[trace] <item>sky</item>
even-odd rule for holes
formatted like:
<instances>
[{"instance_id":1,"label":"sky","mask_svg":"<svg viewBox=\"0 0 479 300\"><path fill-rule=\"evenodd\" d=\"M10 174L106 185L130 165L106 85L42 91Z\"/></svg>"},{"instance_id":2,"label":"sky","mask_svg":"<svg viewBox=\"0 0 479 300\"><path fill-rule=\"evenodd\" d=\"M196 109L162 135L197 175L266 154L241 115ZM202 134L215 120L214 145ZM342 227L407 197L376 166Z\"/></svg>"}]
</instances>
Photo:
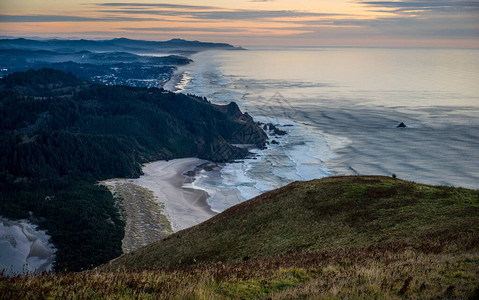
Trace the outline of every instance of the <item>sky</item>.
<instances>
[{"instance_id":1,"label":"sky","mask_svg":"<svg viewBox=\"0 0 479 300\"><path fill-rule=\"evenodd\" d=\"M0 36L22 37L95 38L111 38L122 37L151 40L165 40L176 38L214 42L225 42L238 46L262 45L267 46L335 46L438 47L479 48L479 0L254 0L212 0L192 1L146 0L119 2L100 0L0 0Z\"/></svg>"}]
</instances>

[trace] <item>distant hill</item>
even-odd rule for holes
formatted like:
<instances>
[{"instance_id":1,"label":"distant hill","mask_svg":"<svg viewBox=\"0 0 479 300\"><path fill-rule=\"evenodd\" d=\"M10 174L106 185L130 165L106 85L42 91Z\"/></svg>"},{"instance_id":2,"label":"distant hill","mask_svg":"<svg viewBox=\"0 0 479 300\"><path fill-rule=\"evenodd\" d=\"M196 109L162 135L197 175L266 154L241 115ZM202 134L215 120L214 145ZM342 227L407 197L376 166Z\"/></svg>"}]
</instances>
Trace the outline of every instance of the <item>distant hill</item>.
<instances>
[{"instance_id":1,"label":"distant hill","mask_svg":"<svg viewBox=\"0 0 479 300\"><path fill-rule=\"evenodd\" d=\"M99 180L116 177L138 177L141 173L141 164L149 161L185 157L197 157L219 162L224 162L248 156L248 151L232 144L253 144L260 148L265 146L267 136L249 115L241 113L235 102L223 107L210 104L206 99L191 95L176 94L155 88L139 88L123 86L106 86L82 80L72 74L50 69L14 73L0 80L0 215L13 218L29 218L48 231L57 249L57 267L78 270L103 263L120 254L124 224L120 219L113 198L105 188L95 184Z\"/></svg>"},{"instance_id":2,"label":"distant hill","mask_svg":"<svg viewBox=\"0 0 479 300\"><path fill-rule=\"evenodd\" d=\"M34 40L22 38L13 38L11 39L0 39L0 78L12 73L32 69L51 68L69 72L89 81L110 85L125 85L141 87L161 87L170 80L177 67L189 64L192 60L183 56L207 50L241 50L242 48L223 43L209 43L176 39L160 42L120 38L108 40L62 40L58 39L42 40Z\"/></svg>"},{"instance_id":3,"label":"distant hill","mask_svg":"<svg viewBox=\"0 0 479 300\"><path fill-rule=\"evenodd\" d=\"M188 58L175 55L161 56L159 57L138 55L126 52L101 52L101 53L84 50L76 52L62 52L51 50L37 50L15 49L0 49L0 65L12 68L19 68L38 63L48 63L71 62L86 64L86 63L102 65L116 63L147 63L151 65L186 65L192 61Z\"/></svg>"},{"instance_id":4,"label":"distant hill","mask_svg":"<svg viewBox=\"0 0 479 300\"><path fill-rule=\"evenodd\" d=\"M89 81L110 85L125 85L141 87L161 87L170 80L177 67L185 65L193 61L185 56L202 51L215 49L220 50L239 50L243 49L223 43L209 43L176 39L162 42L126 39L122 38L107 40L62 40L58 39L44 40L35 40L20 38L13 39L0 39L0 78L12 73L32 69L51 68L69 72Z\"/></svg>"},{"instance_id":5,"label":"distant hill","mask_svg":"<svg viewBox=\"0 0 479 300\"><path fill-rule=\"evenodd\" d=\"M125 298L129 297L167 299L370 299L478 299L479 289L479 191L451 187L426 185L380 176L356 176L352 177L333 177L305 182L296 182L235 206L197 226L175 233L160 241L126 254L95 270L78 274L66 274L0 279L0 285L6 296L36 297L41 290L41 297L59 295L82 298Z\"/></svg>"},{"instance_id":6,"label":"distant hill","mask_svg":"<svg viewBox=\"0 0 479 300\"><path fill-rule=\"evenodd\" d=\"M105 52L105 50L98 52L91 51L90 48L78 48L68 52L57 50L41 50L17 48L8 48L2 49L0 46L0 78L13 72L24 71L31 69L51 68L73 73L78 76L86 80L110 85L125 85L145 87L160 87L169 80L178 66L183 66L193 61L183 56L168 54L161 56L138 55L122 51Z\"/></svg>"},{"instance_id":7,"label":"distant hill","mask_svg":"<svg viewBox=\"0 0 479 300\"><path fill-rule=\"evenodd\" d=\"M123 38L117 38L109 40L87 40L83 39L77 40L62 40L58 39L44 40L34 40L22 38L15 38L11 39L0 39L0 49L17 49L40 50L52 50L66 52L73 52L87 49L91 51L98 51L102 52L111 51L121 51L137 53L155 53L159 52L176 53L180 53L185 51L194 52L202 51L211 49L224 50L241 50L241 47L237 47L224 43L213 43L194 41L189 41L181 39L174 39L167 41L152 41L138 40Z\"/></svg>"}]
</instances>

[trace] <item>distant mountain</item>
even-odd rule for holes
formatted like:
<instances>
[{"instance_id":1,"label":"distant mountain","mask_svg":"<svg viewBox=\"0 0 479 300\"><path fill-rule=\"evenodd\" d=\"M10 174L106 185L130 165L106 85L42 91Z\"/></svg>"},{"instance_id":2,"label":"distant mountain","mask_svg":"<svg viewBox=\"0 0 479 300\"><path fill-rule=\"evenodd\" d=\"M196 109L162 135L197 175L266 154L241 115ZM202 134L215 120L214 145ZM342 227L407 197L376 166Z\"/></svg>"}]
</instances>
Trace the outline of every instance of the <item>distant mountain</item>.
<instances>
[{"instance_id":1,"label":"distant mountain","mask_svg":"<svg viewBox=\"0 0 479 300\"><path fill-rule=\"evenodd\" d=\"M207 43L195 41L189 41L178 39L162 42L135 40L123 38L108 40L61 40L57 39L45 40L17 39L0 39L0 78L12 73L31 69L52 68L70 72L86 80L111 85L126 85L142 87L161 87L170 80L177 67L191 63L191 59L179 55L189 55L201 51L214 49L233 50L242 49L223 43Z\"/></svg>"},{"instance_id":2,"label":"distant mountain","mask_svg":"<svg viewBox=\"0 0 479 300\"><path fill-rule=\"evenodd\" d=\"M180 53L184 51L188 51L195 52L213 49L224 50L241 50L241 47L237 47L224 43L211 43L195 41L189 41L181 39L174 39L167 41L154 41L136 40L124 38L119 38L108 40L61 40L57 39L47 40L35 40L20 38L14 39L0 39L0 49L17 49L40 50L52 50L64 52L73 52L87 49L91 51L99 51L104 52L121 51L137 53Z\"/></svg>"},{"instance_id":3,"label":"distant mountain","mask_svg":"<svg viewBox=\"0 0 479 300\"><path fill-rule=\"evenodd\" d=\"M0 80L0 215L13 218L31 218L50 233L57 249L57 267L78 270L102 263L120 254L123 235L123 226L111 195L105 188L96 185L97 180L118 177L138 177L141 173L141 164L154 160L187 157L197 157L219 162L224 162L245 157L249 152L232 144L253 144L260 148L265 146L267 136L249 115L241 113L235 102L223 107L210 104L206 99L191 95L176 94L155 88L139 88L123 86L106 86L82 80L72 74L50 69L14 73Z\"/></svg>"}]
</instances>

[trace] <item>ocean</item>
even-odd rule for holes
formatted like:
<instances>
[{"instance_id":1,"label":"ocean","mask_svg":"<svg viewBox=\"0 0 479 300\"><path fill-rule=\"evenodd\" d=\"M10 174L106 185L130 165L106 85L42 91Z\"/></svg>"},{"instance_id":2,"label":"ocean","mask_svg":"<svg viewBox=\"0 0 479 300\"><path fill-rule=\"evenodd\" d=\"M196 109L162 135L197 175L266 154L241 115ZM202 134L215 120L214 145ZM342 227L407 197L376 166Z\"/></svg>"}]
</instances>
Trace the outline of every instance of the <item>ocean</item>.
<instances>
[{"instance_id":1,"label":"ocean","mask_svg":"<svg viewBox=\"0 0 479 300\"><path fill-rule=\"evenodd\" d=\"M294 48L254 47L244 51L205 51L192 56L194 63L180 68L177 73L180 79L174 88L181 92L205 96L214 103L223 104L234 101L258 121L277 125L289 134L282 136L270 135L271 144L264 150L252 150L256 154L240 162L226 164L218 167L198 170L194 181L187 186L207 191L210 196L208 202L214 211L220 212L233 205L294 181L341 175L385 175L427 184L445 185L479 189L479 50L449 49L331 48ZM406 123L407 128L396 128L400 122Z\"/></svg>"}]
</instances>

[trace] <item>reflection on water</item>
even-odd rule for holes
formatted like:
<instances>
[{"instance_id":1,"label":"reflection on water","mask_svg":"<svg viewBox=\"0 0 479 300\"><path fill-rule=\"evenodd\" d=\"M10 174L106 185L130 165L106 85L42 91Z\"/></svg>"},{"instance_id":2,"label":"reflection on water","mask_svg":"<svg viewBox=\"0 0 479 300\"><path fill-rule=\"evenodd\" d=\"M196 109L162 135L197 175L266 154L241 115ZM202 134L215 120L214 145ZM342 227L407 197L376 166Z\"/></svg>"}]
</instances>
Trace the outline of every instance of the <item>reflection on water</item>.
<instances>
[{"instance_id":1,"label":"reflection on water","mask_svg":"<svg viewBox=\"0 0 479 300\"><path fill-rule=\"evenodd\" d=\"M227 182L239 182L245 197L298 180L329 175L373 174L390 176L393 172L400 178L426 183L479 188L479 77L479 50L439 49L375 49L353 48L255 48L248 51L209 51L193 55L194 64L180 68L179 72L188 72L187 79L179 84L183 92L201 95L216 103L237 102L241 108L254 116L270 119L274 124L285 120L294 122L293 132L279 145L271 145L266 154L262 150L255 160L246 160L243 165L235 164L226 167L221 180L212 185L225 186ZM308 162L309 169L302 169L302 162L308 157L315 157L314 163ZM395 128L402 121L409 127L402 129ZM268 160L275 163L265 164ZM234 172L225 173L233 168Z\"/></svg>"},{"instance_id":2,"label":"reflection on water","mask_svg":"<svg viewBox=\"0 0 479 300\"><path fill-rule=\"evenodd\" d=\"M49 242L49 236L43 231L37 230L36 226L31 224L26 221L13 221L0 217L0 270L4 269L7 274L21 274L27 272L35 272L39 273L45 271L50 271L55 258L54 254L55 250Z\"/></svg>"},{"instance_id":3,"label":"reflection on water","mask_svg":"<svg viewBox=\"0 0 479 300\"><path fill-rule=\"evenodd\" d=\"M479 50L405 49L320 48L268 49L254 48L248 51L208 51L193 56L195 63L184 68L196 73L186 89L202 91L207 98L234 92L245 96L245 100L253 101L259 97L268 98L278 91L286 98L306 104L316 104L321 103L333 106L370 104L391 107L401 106L412 107L428 107L441 105L452 106L478 106L479 88ZM227 88L227 92L220 89Z\"/></svg>"}]
</instances>

